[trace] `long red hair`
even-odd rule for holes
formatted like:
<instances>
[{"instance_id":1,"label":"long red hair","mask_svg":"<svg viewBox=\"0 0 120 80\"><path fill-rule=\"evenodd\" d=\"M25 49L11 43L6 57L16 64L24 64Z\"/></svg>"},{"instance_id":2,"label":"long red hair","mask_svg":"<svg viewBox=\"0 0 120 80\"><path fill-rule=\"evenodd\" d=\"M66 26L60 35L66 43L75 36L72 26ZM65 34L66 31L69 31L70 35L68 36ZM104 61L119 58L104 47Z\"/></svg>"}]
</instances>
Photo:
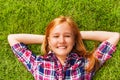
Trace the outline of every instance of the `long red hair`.
<instances>
[{"instance_id":1,"label":"long red hair","mask_svg":"<svg viewBox=\"0 0 120 80\"><path fill-rule=\"evenodd\" d=\"M82 37L81 36L80 31L77 25L70 17L61 16L57 18L56 18L50 22L46 28L45 34L45 38L43 44L42 43L42 48L41 49L44 54L47 54L50 50L48 42L48 39L50 32L55 26L60 24L64 22L67 22L70 26L73 32L74 36L75 44L71 52L75 52L76 53L80 56L84 56L82 57L89 59L89 64L90 65L86 66L85 70L89 72L90 71L93 69L95 64L97 60L94 56L93 54L88 55L85 47L83 43Z\"/></svg>"}]
</instances>

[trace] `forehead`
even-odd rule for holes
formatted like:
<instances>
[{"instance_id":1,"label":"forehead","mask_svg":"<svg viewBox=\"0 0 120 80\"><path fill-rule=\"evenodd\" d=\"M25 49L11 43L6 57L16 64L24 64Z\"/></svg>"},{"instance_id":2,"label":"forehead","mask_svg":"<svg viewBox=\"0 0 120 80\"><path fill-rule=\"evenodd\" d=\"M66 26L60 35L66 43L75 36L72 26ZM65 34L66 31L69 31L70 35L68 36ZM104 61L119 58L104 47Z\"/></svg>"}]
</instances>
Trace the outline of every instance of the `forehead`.
<instances>
[{"instance_id":1,"label":"forehead","mask_svg":"<svg viewBox=\"0 0 120 80\"><path fill-rule=\"evenodd\" d=\"M73 34L72 28L71 27L68 23L64 22L55 26L51 29L50 33L69 33Z\"/></svg>"}]
</instances>

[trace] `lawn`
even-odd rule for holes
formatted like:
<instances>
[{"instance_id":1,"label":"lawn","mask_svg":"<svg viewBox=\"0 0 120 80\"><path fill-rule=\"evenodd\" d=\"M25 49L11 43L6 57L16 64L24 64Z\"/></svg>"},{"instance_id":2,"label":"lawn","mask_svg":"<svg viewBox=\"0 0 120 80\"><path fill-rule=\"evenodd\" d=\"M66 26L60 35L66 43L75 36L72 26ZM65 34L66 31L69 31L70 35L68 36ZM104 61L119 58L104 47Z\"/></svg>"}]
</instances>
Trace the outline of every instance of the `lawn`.
<instances>
[{"instance_id":1,"label":"lawn","mask_svg":"<svg viewBox=\"0 0 120 80\"><path fill-rule=\"evenodd\" d=\"M118 0L0 0L0 80L34 80L32 76L25 68L17 59L12 52L7 40L7 36L10 34L21 33L43 34L44 34L45 28L50 21L55 18L61 15L70 16L75 20L81 30L96 30L113 31L120 32L120 1ZM113 58L106 62L104 66L96 73L93 79L94 80L119 80L120 78L120 41L117 47L117 51L114 53ZM40 45L30 45L29 47L34 53L39 54L40 54ZM93 46L91 40L90 42L85 41L85 44L89 51Z\"/></svg>"}]
</instances>

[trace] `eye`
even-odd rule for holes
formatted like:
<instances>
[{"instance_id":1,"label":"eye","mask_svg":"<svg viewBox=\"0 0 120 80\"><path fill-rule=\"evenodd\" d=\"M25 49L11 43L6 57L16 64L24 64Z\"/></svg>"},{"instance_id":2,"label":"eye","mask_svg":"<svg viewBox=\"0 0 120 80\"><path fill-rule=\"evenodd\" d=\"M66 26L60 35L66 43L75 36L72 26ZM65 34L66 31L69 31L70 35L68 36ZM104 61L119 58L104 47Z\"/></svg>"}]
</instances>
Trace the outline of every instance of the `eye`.
<instances>
[{"instance_id":1,"label":"eye","mask_svg":"<svg viewBox=\"0 0 120 80\"><path fill-rule=\"evenodd\" d=\"M71 37L71 35L65 35L65 37Z\"/></svg>"},{"instance_id":2,"label":"eye","mask_svg":"<svg viewBox=\"0 0 120 80\"><path fill-rule=\"evenodd\" d=\"M55 35L52 37L57 38L60 36Z\"/></svg>"}]
</instances>

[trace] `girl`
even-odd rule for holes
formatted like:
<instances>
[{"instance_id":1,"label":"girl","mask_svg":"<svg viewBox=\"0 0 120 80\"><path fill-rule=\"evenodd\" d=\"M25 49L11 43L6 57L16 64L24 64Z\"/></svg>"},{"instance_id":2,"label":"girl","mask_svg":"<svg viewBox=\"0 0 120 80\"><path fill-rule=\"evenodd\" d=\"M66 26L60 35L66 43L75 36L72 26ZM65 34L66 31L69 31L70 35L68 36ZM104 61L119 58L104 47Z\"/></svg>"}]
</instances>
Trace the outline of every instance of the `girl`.
<instances>
[{"instance_id":1,"label":"girl","mask_svg":"<svg viewBox=\"0 0 120 80\"><path fill-rule=\"evenodd\" d=\"M101 67L106 60L110 59L113 52L115 52L116 46L119 40L120 36L120 34L116 32L95 31L83 31L79 32L79 30L76 24L71 18L63 16L59 16L61 17L56 18L50 22L46 29L45 36L44 35L26 34L11 34L8 36L8 40L10 45L11 46L14 53L18 58L26 67L32 74L34 76L35 80L91 80L96 70ZM92 53L87 53L87 52L83 43L82 39L89 40L93 40L100 41L101 43L97 49ZM42 56L36 56L32 51L27 48L26 44L42 44L42 52L45 54Z\"/></svg>"}]
</instances>

